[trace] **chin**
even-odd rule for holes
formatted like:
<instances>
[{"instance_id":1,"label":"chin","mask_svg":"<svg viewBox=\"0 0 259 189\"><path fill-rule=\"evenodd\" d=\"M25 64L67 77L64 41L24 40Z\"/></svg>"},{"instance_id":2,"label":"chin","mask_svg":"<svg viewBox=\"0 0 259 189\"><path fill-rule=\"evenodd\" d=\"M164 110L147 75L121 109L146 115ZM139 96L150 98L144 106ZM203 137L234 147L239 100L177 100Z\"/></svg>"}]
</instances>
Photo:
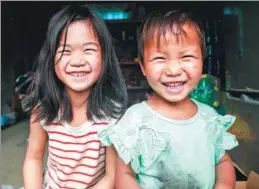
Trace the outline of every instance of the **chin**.
<instances>
[{"instance_id":1,"label":"chin","mask_svg":"<svg viewBox=\"0 0 259 189\"><path fill-rule=\"evenodd\" d=\"M170 98L164 98L169 102L174 103L178 103L183 101L187 98L185 97L172 97L174 98L170 97L172 98L168 97Z\"/></svg>"},{"instance_id":2,"label":"chin","mask_svg":"<svg viewBox=\"0 0 259 189\"><path fill-rule=\"evenodd\" d=\"M88 85L87 87L83 86L77 86L79 87L74 86L70 86L69 89L72 91L80 93L78 92L84 92L88 90L89 90L89 89Z\"/></svg>"},{"instance_id":3,"label":"chin","mask_svg":"<svg viewBox=\"0 0 259 189\"><path fill-rule=\"evenodd\" d=\"M165 100L170 103L178 103L183 101L189 98L189 93L192 91L189 89L184 88L181 92L177 93L171 93L165 90L163 89L165 88L161 89L157 88L157 90L154 89L156 89L155 87L153 88L154 90L160 97L161 98Z\"/></svg>"},{"instance_id":4,"label":"chin","mask_svg":"<svg viewBox=\"0 0 259 189\"><path fill-rule=\"evenodd\" d=\"M161 97L165 100L171 103L178 103L183 101L187 99L188 99L188 95L184 94L172 95L167 95L169 94L163 95L163 94L159 96Z\"/></svg>"}]
</instances>

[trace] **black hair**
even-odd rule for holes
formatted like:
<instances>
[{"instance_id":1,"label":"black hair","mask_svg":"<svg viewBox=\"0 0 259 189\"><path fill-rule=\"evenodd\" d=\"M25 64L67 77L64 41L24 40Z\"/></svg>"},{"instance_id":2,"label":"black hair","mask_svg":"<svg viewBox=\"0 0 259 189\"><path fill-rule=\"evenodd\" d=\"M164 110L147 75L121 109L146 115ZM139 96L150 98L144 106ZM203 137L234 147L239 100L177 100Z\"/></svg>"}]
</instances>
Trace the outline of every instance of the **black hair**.
<instances>
[{"instance_id":1,"label":"black hair","mask_svg":"<svg viewBox=\"0 0 259 189\"><path fill-rule=\"evenodd\" d=\"M94 9L86 5L69 5L55 14L50 20L44 42L36 61L36 78L34 82L31 99L27 105L30 109L31 113L35 113L36 117L36 121L44 120L50 122L57 118L59 110L62 109L60 120L72 120L72 115L71 106L63 83L56 76L54 67L55 65L54 59L61 35L64 30L67 34L67 29L70 23L79 20L88 20L91 22L93 29L97 36L101 47L102 59L102 71L97 81L93 86L90 94L87 100L87 117L93 120L93 116L97 118L102 118L105 116L112 118L116 118L124 113L126 109L128 101L126 86L123 77L116 55L111 35L108 30L106 25L99 15L94 10ZM65 43L66 41L66 33L65 38Z\"/></svg>"},{"instance_id":2,"label":"black hair","mask_svg":"<svg viewBox=\"0 0 259 189\"><path fill-rule=\"evenodd\" d=\"M185 23L195 26L197 32L200 40L200 44L202 53L203 60L206 56L206 50L205 33L203 29L202 25L198 19L194 16L191 15L191 13L187 13L182 11L176 10L172 10L165 13L162 12L164 11L155 11L149 14L143 21L138 31L137 37L138 41L138 55L141 62L143 63L144 60L143 53L144 48L147 43L151 43L153 37L155 33L157 34L158 44L159 46L160 37L165 35L167 31L169 31L174 35L176 36L176 40L178 41L180 36L181 38L183 33L184 37L188 37L188 34L184 31L183 26Z\"/></svg>"}]
</instances>

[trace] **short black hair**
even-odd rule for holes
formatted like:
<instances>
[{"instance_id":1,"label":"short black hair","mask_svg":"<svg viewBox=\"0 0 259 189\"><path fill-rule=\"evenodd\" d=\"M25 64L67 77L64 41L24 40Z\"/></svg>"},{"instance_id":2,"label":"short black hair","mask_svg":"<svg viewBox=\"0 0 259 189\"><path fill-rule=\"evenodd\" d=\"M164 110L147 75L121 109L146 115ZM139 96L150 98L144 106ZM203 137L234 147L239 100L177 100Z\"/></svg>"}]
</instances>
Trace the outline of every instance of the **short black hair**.
<instances>
[{"instance_id":1,"label":"short black hair","mask_svg":"<svg viewBox=\"0 0 259 189\"><path fill-rule=\"evenodd\" d=\"M128 105L127 89L123 77L116 55L112 38L105 23L101 18L94 10L92 6L82 5L74 5L74 4L65 7L55 14L50 20L44 42L36 61L36 78L34 82L31 99L27 105L36 116L36 121L44 120L50 122L57 118L59 110L63 107L60 120L72 120L72 115L71 106L63 83L58 79L55 73L55 54L63 31L67 32L68 25L74 21L83 20L90 21L100 43L102 56L102 70L100 76L97 81L93 86L90 94L87 100L87 117L93 120L93 116L97 118L103 118L105 117L116 118L124 113Z\"/></svg>"},{"instance_id":2,"label":"short black hair","mask_svg":"<svg viewBox=\"0 0 259 189\"><path fill-rule=\"evenodd\" d=\"M205 33L202 25L198 18L189 13L183 11L177 10L172 10L164 13L163 11L155 11L149 14L143 21L138 31L137 37L138 41L138 55L141 62L143 63L144 60L143 53L145 45L152 42L152 39L155 33L157 33L158 43L161 36L166 34L167 31L169 31L174 35L177 37L176 39L179 40L178 38L181 37L179 34L184 34L187 38L188 36L186 33L183 29L183 25L187 23L194 25L199 36L201 49L203 60L206 56L206 51L207 53L206 46L205 37ZM175 30L176 28L177 32Z\"/></svg>"}]
</instances>

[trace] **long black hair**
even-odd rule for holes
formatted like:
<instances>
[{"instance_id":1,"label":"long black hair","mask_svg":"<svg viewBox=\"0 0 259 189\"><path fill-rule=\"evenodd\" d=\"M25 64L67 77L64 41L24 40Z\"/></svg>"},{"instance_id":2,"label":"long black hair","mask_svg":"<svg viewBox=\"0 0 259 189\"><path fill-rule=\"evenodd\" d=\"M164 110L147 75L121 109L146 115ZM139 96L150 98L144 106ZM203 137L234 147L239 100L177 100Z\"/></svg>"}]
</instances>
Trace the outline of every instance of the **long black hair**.
<instances>
[{"instance_id":1,"label":"long black hair","mask_svg":"<svg viewBox=\"0 0 259 189\"><path fill-rule=\"evenodd\" d=\"M57 12L50 20L44 42L36 61L36 77L34 82L34 86L31 92L31 97L28 106L32 112L36 115L36 121L45 119L48 123L58 117L58 113L62 106L62 112L59 120L72 120L72 115L71 106L63 83L56 76L54 68L55 65L54 60L55 55L62 32L67 30L68 27L71 22L79 20L90 20L91 23L100 43L102 55L102 71L97 81L92 88L91 93L87 100L87 117L93 120L93 116L97 118L102 118L105 116L116 118L124 113L127 106L127 89L119 65L116 55L111 35L108 30L106 25L97 13L90 7L86 5L70 5Z\"/></svg>"}]
</instances>

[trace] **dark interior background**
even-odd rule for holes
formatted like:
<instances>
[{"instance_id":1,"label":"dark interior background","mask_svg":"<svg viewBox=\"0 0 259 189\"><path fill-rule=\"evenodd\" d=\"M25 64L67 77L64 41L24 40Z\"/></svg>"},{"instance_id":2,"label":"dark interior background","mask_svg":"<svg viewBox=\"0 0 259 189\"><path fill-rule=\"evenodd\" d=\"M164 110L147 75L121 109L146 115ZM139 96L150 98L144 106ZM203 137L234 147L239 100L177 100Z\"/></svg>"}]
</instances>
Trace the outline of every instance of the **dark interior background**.
<instances>
[{"instance_id":1,"label":"dark interior background","mask_svg":"<svg viewBox=\"0 0 259 189\"><path fill-rule=\"evenodd\" d=\"M225 90L225 70L231 70L233 83L232 88L244 91L248 89L259 89L258 74L259 69L258 58L258 42L259 27L257 23L259 6L259 2L243 2L201 1L197 2L193 1L178 1L138 2L103 2L99 1L93 2L90 1L86 2L71 2L67 1L63 2L41 1L43 2L29 1L24 2L18 1L2 2L1 1L1 102L11 103L14 90L14 82L16 77L31 70L35 59L42 45L45 35L49 19L56 12L65 5L79 3L97 4L107 9L116 7L120 7L132 13L140 7L144 7L146 15L152 11L158 9L182 9L193 12L199 16L203 23L210 23L212 27L206 29L207 35L215 35L210 33L215 30L213 23L217 24L217 33L219 40L213 47L212 59L214 60L211 68L208 67L208 58L204 63L204 73L208 72L220 78L222 86L221 90ZM117 31L128 28L132 26L133 36L135 30L134 21L132 24L124 23L113 23L113 24L106 22L115 40L115 43L119 59L122 56L120 51L125 52L120 47L121 33ZM240 163L243 167L251 167L256 164L256 160L248 162L247 159L251 159L244 150L235 156L240 158ZM228 14L224 13L224 8L228 6L242 9L242 20L235 14ZM246 179L237 173L238 180ZM249 153L253 154L254 147ZM259 131L257 126L256 134ZM257 113L254 117L258 117ZM244 171L250 170L248 168Z\"/></svg>"},{"instance_id":2,"label":"dark interior background","mask_svg":"<svg viewBox=\"0 0 259 189\"><path fill-rule=\"evenodd\" d=\"M76 3L82 4L85 2L53 2L49 1L41 2L32 2L29 1L25 2L2 2L1 10L2 36L2 58L1 56L2 64L2 72L7 72L12 67L14 72L13 75L16 76L30 70L44 39L48 22L52 15L62 7L69 4ZM89 4L98 4L105 8L122 6L129 10L133 10L139 6L144 6L146 9L146 14L156 9L175 9L179 8L194 12L199 15L203 19L220 19L223 15L223 11L224 2L186 2L188 1L180 2L108 2L97 2L86 2Z\"/></svg>"}]
</instances>

